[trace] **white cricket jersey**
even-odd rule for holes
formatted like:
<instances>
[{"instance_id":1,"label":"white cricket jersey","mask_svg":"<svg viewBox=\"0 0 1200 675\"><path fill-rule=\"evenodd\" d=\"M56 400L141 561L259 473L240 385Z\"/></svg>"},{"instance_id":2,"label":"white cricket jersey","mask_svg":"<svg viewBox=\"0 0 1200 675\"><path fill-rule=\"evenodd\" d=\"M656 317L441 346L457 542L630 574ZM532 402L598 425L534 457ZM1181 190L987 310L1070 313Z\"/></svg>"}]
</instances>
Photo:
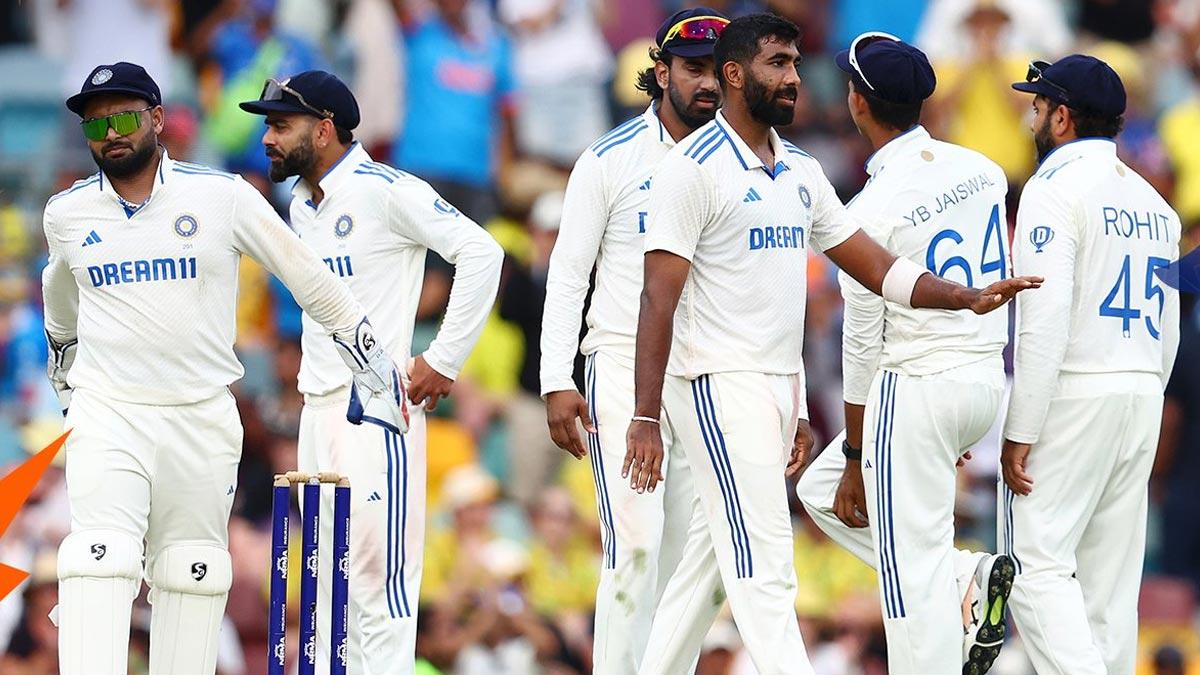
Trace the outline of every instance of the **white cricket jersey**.
<instances>
[{"instance_id":1,"label":"white cricket jersey","mask_svg":"<svg viewBox=\"0 0 1200 675\"><path fill-rule=\"evenodd\" d=\"M802 351L806 296L807 259L810 248L826 250L844 242L859 229L835 193L816 159L769 131L775 164L766 167L731 127L720 112L715 119L680 142L657 167L651 193L644 250L663 250L690 260L691 267L674 319L674 337L667 373L688 378L716 372L747 371L771 374L792 374L803 372Z\"/></svg>"},{"instance_id":2,"label":"white cricket jersey","mask_svg":"<svg viewBox=\"0 0 1200 675\"><path fill-rule=\"evenodd\" d=\"M613 129L590 146L577 161L568 182L560 230L550 260L541 341L541 394L577 388L571 377L577 345L585 355L602 349L633 361L643 273L643 238L652 177L656 166L675 144L652 106L642 114ZM580 317L594 267L595 286L587 316L588 331L579 346Z\"/></svg>"},{"instance_id":3,"label":"white cricket jersey","mask_svg":"<svg viewBox=\"0 0 1200 675\"><path fill-rule=\"evenodd\" d=\"M133 403L171 405L185 404L211 398L244 374L233 350L239 257L245 253L286 283L304 310L341 335L352 335L364 313L348 290L290 230L263 196L238 176L191 163L172 161L163 150L151 196L138 207L124 202L100 172L51 198L43 212L50 259L43 273L46 330L59 343L79 337L77 357L67 379L73 388L92 390L112 399Z\"/></svg>"},{"instance_id":4,"label":"white cricket jersey","mask_svg":"<svg viewBox=\"0 0 1200 675\"><path fill-rule=\"evenodd\" d=\"M424 277L426 250L432 249L457 268L446 312L437 336L423 356L432 369L454 380L480 334L495 299L504 254L491 236L439 196L425 181L376 161L356 142L318 182L325 197L314 205L308 182L300 180L294 185L290 214L293 229L335 275L341 277L364 307L379 340L399 365L411 356L414 323ZM298 382L301 393L324 395L350 383L352 377L324 327L306 312L302 318L302 359Z\"/></svg>"},{"instance_id":5,"label":"white cricket jersey","mask_svg":"<svg viewBox=\"0 0 1200 675\"><path fill-rule=\"evenodd\" d=\"M978 152L934 139L919 125L887 143L870 157L865 168L871 179L847 207L869 235L894 254L908 259L937 275L965 285L981 288L1010 276L1005 201L1007 183L1002 168ZM915 309L887 301L864 287L844 272L838 272L845 304L843 335L843 367L844 401L865 406L871 381L880 367L911 376L928 375L990 358L998 361L1008 340L1008 312L998 311L981 316L973 313L933 309Z\"/></svg>"},{"instance_id":6,"label":"white cricket jersey","mask_svg":"<svg viewBox=\"0 0 1200 675\"><path fill-rule=\"evenodd\" d=\"M1022 192L1014 238L1013 266L1016 274L1044 276L1042 288L1023 292L1017 298L1017 333L1014 380L1004 437L1016 442L1035 443L1045 423L1048 406L1057 389L1060 375L1109 373L1154 375L1165 386L1173 364L1179 337L1179 293L1161 282L1155 272L1177 260L1181 229L1180 218L1150 184L1117 157L1115 143L1107 139L1086 138L1063 145L1047 156ZM1132 375L1121 380L1134 390L1141 379Z\"/></svg>"}]
</instances>

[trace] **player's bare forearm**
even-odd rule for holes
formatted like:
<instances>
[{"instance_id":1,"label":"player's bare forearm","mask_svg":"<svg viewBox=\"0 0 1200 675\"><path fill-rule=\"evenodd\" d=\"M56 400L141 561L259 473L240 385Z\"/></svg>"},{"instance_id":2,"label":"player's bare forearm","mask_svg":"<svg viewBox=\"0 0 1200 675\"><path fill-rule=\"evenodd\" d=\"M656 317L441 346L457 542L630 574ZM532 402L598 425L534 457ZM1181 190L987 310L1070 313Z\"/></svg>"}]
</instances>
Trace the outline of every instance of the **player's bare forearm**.
<instances>
[{"instance_id":1,"label":"player's bare forearm","mask_svg":"<svg viewBox=\"0 0 1200 675\"><path fill-rule=\"evenodd\" d=\"M863 422L865 411L865 406L844 402L844 408L846 435L846 439L851 447L861 449L863 446L862 442Z\"/></svg>"},{"instance_id":2,"label":"player's bare forearm","mask_svg":"<svg viewBox=\"0 0 1200 675\"><path fill-rule=\"evenodd\" d=\"M926 273L917 278L908 303L915 308L962 310L969 309L980 315L1001 307L1022 290L1041 287L1042 277L1016 277L999 281L983 289L970 288L938 277L931 273ZM834 263L866 288L879 295L883 295L884 280L897 261L896 257L860 230L843 242L825 252Z\"/></svg>"},{"instance_id":3,"label":"player's bare forearm","mask_svg":"<svg viewBox=\"0 0 1200 675\"><path fill-rule=\"evenodd\" d=\"M673 317L690 268L690 261L665 251L651 251L646 254L643 286L636 339L635 372L635 416L659 417L664 376L673 336Z\"/></svg>"},{"instance_id":4,"label":"player's bare forearm","mask_svg":"<svg viewBox=\"0 0 1200 675\"><path fill-rule=\"evenodd\" d=\"M659 422L664 377L672 340L673 315L690 269L690 261L670 253L656 250L646 253L644 279L636 340L635 369L635 399L634 416L627 433L627 450L622 469L622 478L629 478L631 488L639 492L653 491L656 484L663 479L661 472L663 453Z\"/></svg>"}]
</instances>

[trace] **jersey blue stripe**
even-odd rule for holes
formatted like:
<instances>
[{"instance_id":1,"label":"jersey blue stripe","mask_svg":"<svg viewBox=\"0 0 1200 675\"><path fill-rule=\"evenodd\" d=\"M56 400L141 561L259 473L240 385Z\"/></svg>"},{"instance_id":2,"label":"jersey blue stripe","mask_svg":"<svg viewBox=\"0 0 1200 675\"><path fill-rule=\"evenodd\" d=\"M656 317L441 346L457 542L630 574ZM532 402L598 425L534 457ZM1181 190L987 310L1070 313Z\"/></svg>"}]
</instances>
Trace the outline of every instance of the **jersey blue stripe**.
<instances>
[{"instance_id":1,"label":"jersey blue stripe","mask_svg":"<svg viewBox=\"0 0 1200 675\"><path fill-rule=\"evenodd\" d=\"M753 559L751 546L738 491L723 433L718 423L711 391L711 376L705 375L703 383L705 397L713 430L719 443L720 456L726 470L742 539L744 544L747 570L745 576L753 578Z\"/></svg>"},{"instance_id":2,"label":"jersey blue stripe","mask_svg":"<svg viewBox=\"0 0 1200 675\"><path fill-rule=\"evenodd\" d=\"M620 136L609 141L606 145L595 152L598 157L603 155L604 153L637 137L643 131L649 127L643 123L630 128L632 129L627 131Z\"/></svg>"},{"instance_id":3,"label":"jersey blue stripe","mask_svg":"<svg viewBox=\"0 0 1200 675\"><path fill-rule=\"evenodd\" d=\"M380 172L374 170L362 169L361 168L354 171L355 174L376 176L377 177L387 181L389 184L395 182L392 178Z\"/></svg>"},{"instance_id":4,"label":"jersey blue stripe","mask_svg":"<svg viewBox=\"0 0 1200 675\"><path fill-rule=\"evenodd\" d=\"M614 520L604 469L604 464L599 434L589 434L589 440L593 454L593 471L596 477L598 505L601 509L601 520L606 533L604 545L605 568L615 569L616 555L616 542ZM599 424L596 407L596 375L595 354L591 354L587 361L587 371L588 403L593 424L597 429Z\"/></svg>"},{"instance_id":5,"label":"jersey blue stripe","mask_svg":"<svg viewBox=\"0 0 1200 675\"><path fill-rule=\"evenodd\" d=\"M784 148L790 153L812 158L812 155L802 150L797 146L785 139L781 139Z\"/></svg>"},{"instance_id":6,"label":"jersey blue stripe","mask_svg":"<svg viewBox=\"0 0 1200 675\"><path fill-rule=\"evenodd\" d=\"M705 148L712 139L720 134L720 130L714 126L701 133L699 137L691 144L685 152L689 156L694 157Z\"/></svg>"},{"instance_id":7,"label":"jersey blue stripe","mask_svg":"<svg viewBox=\"0 0 1200 675\"><path fill-rule=\"evenodd\" d=\"M400 595L403 605L404 617L411 617L412 613L407 598L405 572L407 554L406 549L406 538L408 502L408 458L406 442L403 435L396 435L399 441L402 471L402 489L400 495L402 509L400 520L400 566L398 578Z\"/></svg>"},{"instance_id":8,"label":"jersey blue stripe","mask_svg":"<svg viewBox=\"0 0 1200 675\"><path fill-rule=\"evenodd\" d=\"M722 135L718 141L707 150L703 155L698 158L698 163L702 164L718 149L728 140L727 136Z\"/></svg>"},{"instance_id":9,"label":"jersey blue stripe","mask_svg":"<svg viewBox=\"0 0 1200 675\"><path fill-rule=\"evenodd\" d=\"M717 479L718 486L721 491L727 523L730 529L735 561L736 574L738 578L744 578L745 558L735 520L732 501L726 485L724 473L714 451L715 441L710 435L711 431L706 414L707 406L702 403L703 395L701 380L692 380L692 392L699 425L709 458Z\"/></svg>"},{"instance_id":10,"label":"jersey blue stripe","mask_svg":"<svg viewBox=\"0 0 1200 675\"><path fill-rule=\"evenodd\" d=\"M394 525L395 475L393 446L391 432L384 428L385 453L387 466L386 471L387 514L386 537L386 558L384 592L388 607L390 618L397 618L397 613L393 597L392 588L394 581L394 533Z\"/></svg>"},{"instance_id":11,"label":"jersey blue stripe","mask_svg":"<svg viewBox=\"0 0 1200 675\"><path fill-rule=\"evenodd\" d=\"M87 178L77 181L69 188L58 193L50 198L47 203L53 202L57 198L70 194L78 190L95 184L99 182L100 178L98 173Z\"/></svg>"},{"instance_id":12,"label":"jersey blue stripe","mask_svg":"<svg viewBox=\"0 0 1200 675\"><path fill-rule=\"evenodd\" d=\"M173 167L173 168L182 169L190 169L198 171L205 171L233 177L234 174L208 166L189 162L175 161Z\"/></svg>"},{"instance_id":13,"label":"jersey blue stripe","mask_svg":"<svg viewBox=\"0 0 1200 675\"><path fill-rule=\"evenodd\" d=\"M404 172L385 164L378 162L365 162L359 165L362 168L371 168L390 175L396 178L400 178L406 175Z\"/></svg>"},{"instance_id":14,"label":"jersey blue stripe","mask_svg":"<svg viewBox=\"0 0 1200 675\"><path fill-rule=\"evenodd\" d=\"M875 461L876 509L880 521L879 548L878 552L882 591L884 596L886 618L894 618L894 583L889 551L886 545L886 529L885 504L882 481L883 471L887 402L887 373L885 372L880 382L880 392L877 406L875 432Z\"/></svg>"},{"instance_id":15,"label":"jersey blue stripe","mask_svg":"<svg viewBox=\"0 0 1200 675\"><path fill-rule=\"evenodd\" d=\"M888 545L893 566L894 586L896 601L897 616L901 618L905 617L906 613L901 584L901 574L896 553L894 526L894 513L892 479L892 442L896 422L895 415L897 373L887 373L889 384L889 400L887 414L886 444L885 451L886 464L885 479L886 483L885 496L887 504L887 527Z\"/></svg>"},{"instance_id":16,"label":"jersey blue stripe","mask_svg":"<svg viewBox=\"0 0 1200 675\"><path fill-rule=\"evenodd\" d=\"M628 129L642 119L641 114L624 122L607 132L594 142L590 147L594 152L600 146L618 134Z\"/></svg>"},{"instance_id":17,"label":"jersey blue stripe","mask_svg":"<svg viewBox=\"0 0 1200 675\"><path fill-rule=\"evenodd\" d=\"M232 180L236 177L232 174L211 170L196 170L176 166L172 168L173 172L189 175L198 175L218 177L224 178Z\"/></svg>"}]
</instances>

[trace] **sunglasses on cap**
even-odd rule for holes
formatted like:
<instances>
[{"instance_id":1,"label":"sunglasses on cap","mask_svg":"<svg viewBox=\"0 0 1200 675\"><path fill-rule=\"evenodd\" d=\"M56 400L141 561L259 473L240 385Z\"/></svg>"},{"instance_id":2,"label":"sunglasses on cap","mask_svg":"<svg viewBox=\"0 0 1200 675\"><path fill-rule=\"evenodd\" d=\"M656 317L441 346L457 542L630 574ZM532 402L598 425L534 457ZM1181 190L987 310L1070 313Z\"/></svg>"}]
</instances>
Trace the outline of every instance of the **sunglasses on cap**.
<instances>
[{"instance_id":1,"label":"sunglasses on cap","mask_svg":"<svg viewBox=\"0 0 1200 675\"><path fill-rule=\"evenodd\" d=\"M724 18L713 16L698 16L685 19L677 23L669 29L659 47L661 47L674 39L701 40L717 40L730 21Z\"/></svg>"},{"instance_id":2,"label":"sunglasses on cap","mask_svg":"<svg viewBox=\"0 0 1200 675\"><path fill-rule=\"evenodd\" d=\"M120 136L126 136L136 131L141 125L141 113L151 110L155 106L149 106L140 110L126 111L111 114L106 116L81 120L80 124L84 134L87 139L95 142L105 140L110 127Z\"/></svg>"},{"instance_id":3,"label":"sunglasses on cap","mask_svg":"<svg viewBox=\"0 0 1200 675\"><path fill-rule=\"evenodd\" d=\"M1058 95L1059 100L1066 105L1070 102L1070 96L1066 89L1060 85L1048 79L1044 75L1044 71L1052 65L1048 62L1044 61L1032 61L1029 65L1025 80L1029 83L1043 83L1053 89Z\"/></svg>"},{"instance_id":4,"label":"sunglasses on cap","mask_svg":"<svg viewBox=\"0 0 1200 675\"><path fill-rule=\"evenodd\" d=\"M848 55L848 59L851 66L864 83L873 91L876 89L864 73L859 64L857 53L859 49L875 42L885 41L900 42L900 38L891 34L883 32L867 32L861 34L854 39L850 47Z\"/></svg>"},{"instance_id":5,"label":"sunglasses on cap","mask_svg":"<svg viewBox=\"0 0 1200 675\"><path fill-rule=\"evenodd\" d=\"M298 103L307 110L317 116L330 119L334 119L334 113L327 110L318 109L307 102L301 94L287 85L288 80L279 81L270 77L265 83L260 97L260 101L282 101L285 93L295 98Z\"/></svg>"}]
</instances>

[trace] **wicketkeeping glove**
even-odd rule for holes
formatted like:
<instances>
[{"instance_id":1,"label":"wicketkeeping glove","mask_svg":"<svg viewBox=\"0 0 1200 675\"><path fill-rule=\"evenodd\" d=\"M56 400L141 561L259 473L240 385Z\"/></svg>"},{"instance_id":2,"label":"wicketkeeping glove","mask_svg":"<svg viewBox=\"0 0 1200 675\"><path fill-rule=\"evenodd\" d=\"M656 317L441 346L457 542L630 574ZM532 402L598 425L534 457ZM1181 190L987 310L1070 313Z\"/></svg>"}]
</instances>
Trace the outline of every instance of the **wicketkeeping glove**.
<instances>
[{"instance_id":1,"label":"wicketkeeping glove","mask_svg":"<svg viewBox=\"0 0 1200 675\"><path fill-rule=\"evenodd\" d=\"M57 393L63 415L66 415L71 400L72 390L67 381L68 372L74 362L78 343L77 339L61 344L55 341L49 333L44 331L49 349L49 354L47 368L47 374L53 386Z\"/></svg>"},{"instance_id":2,"label":"wicketkeeping glove","mask_svg":"<svg viewBox=\"0 0 1200 675\"><path fill-rule=\"evenodd\" d=\"M342 336L334 335L333 339L343 359L353 374L347 418L352 424L372 423L399 434L407 432L409 423L407 404L407 393L399 371L390 357L379 343L368 320L364 318L357 327L353 335Z\"/></svg>"}]
</instances>

